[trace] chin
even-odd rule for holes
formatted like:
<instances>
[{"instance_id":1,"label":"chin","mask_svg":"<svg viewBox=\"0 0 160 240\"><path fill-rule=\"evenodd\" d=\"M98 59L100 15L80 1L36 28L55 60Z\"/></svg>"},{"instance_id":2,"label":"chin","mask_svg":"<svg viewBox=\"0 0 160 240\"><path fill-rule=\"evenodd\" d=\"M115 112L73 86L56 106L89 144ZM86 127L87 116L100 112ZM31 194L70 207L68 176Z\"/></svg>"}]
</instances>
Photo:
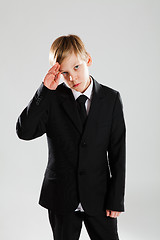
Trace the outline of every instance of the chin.
<instances>
[{"instance_id":1,"label":"chin","mask_svg":"<svg viewBox=\"0 0 160 240\"><path fill-rule=\"evenodd\" d=\"M81 92L83 91L80 89L75 89L76 91Z\"/></svg>"}]
</instances>

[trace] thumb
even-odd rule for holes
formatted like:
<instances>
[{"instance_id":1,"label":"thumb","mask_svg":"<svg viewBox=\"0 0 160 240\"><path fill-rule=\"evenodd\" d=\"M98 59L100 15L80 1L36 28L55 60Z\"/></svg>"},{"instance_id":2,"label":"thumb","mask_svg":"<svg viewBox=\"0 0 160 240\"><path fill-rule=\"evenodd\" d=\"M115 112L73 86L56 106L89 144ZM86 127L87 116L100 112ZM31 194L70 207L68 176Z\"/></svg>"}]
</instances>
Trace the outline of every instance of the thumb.
<instances>
[{"instance_id":1,"label":"thumb","mask_svg":"<svg viewBox=\"0 0 160 240\"><path fill-rule=\"evenodd\" d=\"M56 83L58 83L60 79L61 73L62 72L59 72L56 77L55 80Z\"/></svg>"}]
</instances>

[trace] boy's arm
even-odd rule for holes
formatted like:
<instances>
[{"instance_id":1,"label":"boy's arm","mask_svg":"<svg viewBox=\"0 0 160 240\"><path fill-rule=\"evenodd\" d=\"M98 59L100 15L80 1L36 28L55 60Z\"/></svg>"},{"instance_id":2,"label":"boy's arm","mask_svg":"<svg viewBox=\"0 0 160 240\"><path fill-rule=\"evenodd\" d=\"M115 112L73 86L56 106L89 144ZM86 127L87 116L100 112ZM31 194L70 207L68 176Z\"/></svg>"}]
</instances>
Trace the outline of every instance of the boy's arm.
<instances>
[{"instance_id":1,"label":"boy's arm","mask_svg":"<svg viewBox=\"0 0 160 240\"><path fill-rule=\"evenodd\" d=\"M16 132L19 138L25 140L31 140L38 137L42 135L46 132L46 125L48 117L49 101L49 97L52 91L53 90L48 89L42 82L40 86L26 108L23 110L18 119L16 125Z\"/></svg>"},{"instance_id":2,"label":"boy's arm","mask_svg":"<svg viewBox=\"0 0 160 240\"><path fill-rule=\"evenodd\" d=\"M45 133L46 131L46 126L48 118L49 108L49 102L50 96L56 89L59 83L61 72L59 72L60 65L57 61L49 70L44 79L44 80L36 92L34 96L28 105L23 111L19 117L17 122L16 125L16 131L19 138L26 140L31 140L35 138L39 137Z\"/></svg>"},{"instance_id":3,"label":"boy's arm","mask_svg":"<svg viewBox=\"0 0 160 240\"><path fill-rule=\"evenodd\" d=\"M113 112L112 125L111 130L110 141L108 149L108 155L111 174L112 175L109 181L109 188L107 194L106 205L106 209L115 211L124 212L124 203L125 183L125 179L126 157L126 129L124 117L123 113L123 109L122 100L119 92L117 92L117 94Z\"/></svg>"}]
</instances>

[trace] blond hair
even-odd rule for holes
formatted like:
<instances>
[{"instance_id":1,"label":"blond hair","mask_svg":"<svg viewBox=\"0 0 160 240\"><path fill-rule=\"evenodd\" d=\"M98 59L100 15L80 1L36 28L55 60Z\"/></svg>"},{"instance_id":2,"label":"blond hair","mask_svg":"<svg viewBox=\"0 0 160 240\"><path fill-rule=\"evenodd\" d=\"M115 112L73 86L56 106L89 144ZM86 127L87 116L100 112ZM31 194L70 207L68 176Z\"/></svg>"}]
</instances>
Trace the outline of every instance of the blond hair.
<instances>
[{"instance_id":1,"label":"blond hair","mask_svg":"<svg viewBox=\"0 0 160 240\"><path fill-rule=\"evenodd\" d=\"M55 40L52 44L50 49L49 56L49 62L52 67L57 61L60 65L64 59L74 52L77 57L78 55L85 61L87 61L88 54L82 41L79 36L71 34L70 34L66 36L61 36L56 39Z\"/></svg>"}]
</instances>

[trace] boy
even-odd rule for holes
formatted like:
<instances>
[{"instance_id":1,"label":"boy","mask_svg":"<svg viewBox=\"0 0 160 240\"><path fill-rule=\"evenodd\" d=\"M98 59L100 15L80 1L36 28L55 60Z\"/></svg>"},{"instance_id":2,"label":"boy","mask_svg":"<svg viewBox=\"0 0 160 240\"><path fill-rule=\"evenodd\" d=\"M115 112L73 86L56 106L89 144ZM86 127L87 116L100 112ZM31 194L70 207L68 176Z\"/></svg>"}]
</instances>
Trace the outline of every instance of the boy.
<instances>
[{"instance_id":1,"label":"boy","mask_svg":"<svg viewBox=\"0 0 160 240\"><path fill-rule=\"evenodd\" d=\"M93 240L119 240L117 226L117 218L121 212L124 212L125 167L125 138L126 130L123 112L122 101L119 92L97 82L89 73L88 68L92 63L92 59L90 55L86 50L83 43L79 37L75 35L70 35L57 38L53 43L50 49L50 64L52 65L34 96L28 105L19 116L16 127L19 138L26 140L30 140L39 137L46 132L49 152L47 165L40 195L39 204L48 209L48 214L53 234L54 239L61 240L72 239L74 240L79 239L83 220L89 236ZM60 76L63 76L64 82L59 84Z\"/></svg>"}]
</instances>

